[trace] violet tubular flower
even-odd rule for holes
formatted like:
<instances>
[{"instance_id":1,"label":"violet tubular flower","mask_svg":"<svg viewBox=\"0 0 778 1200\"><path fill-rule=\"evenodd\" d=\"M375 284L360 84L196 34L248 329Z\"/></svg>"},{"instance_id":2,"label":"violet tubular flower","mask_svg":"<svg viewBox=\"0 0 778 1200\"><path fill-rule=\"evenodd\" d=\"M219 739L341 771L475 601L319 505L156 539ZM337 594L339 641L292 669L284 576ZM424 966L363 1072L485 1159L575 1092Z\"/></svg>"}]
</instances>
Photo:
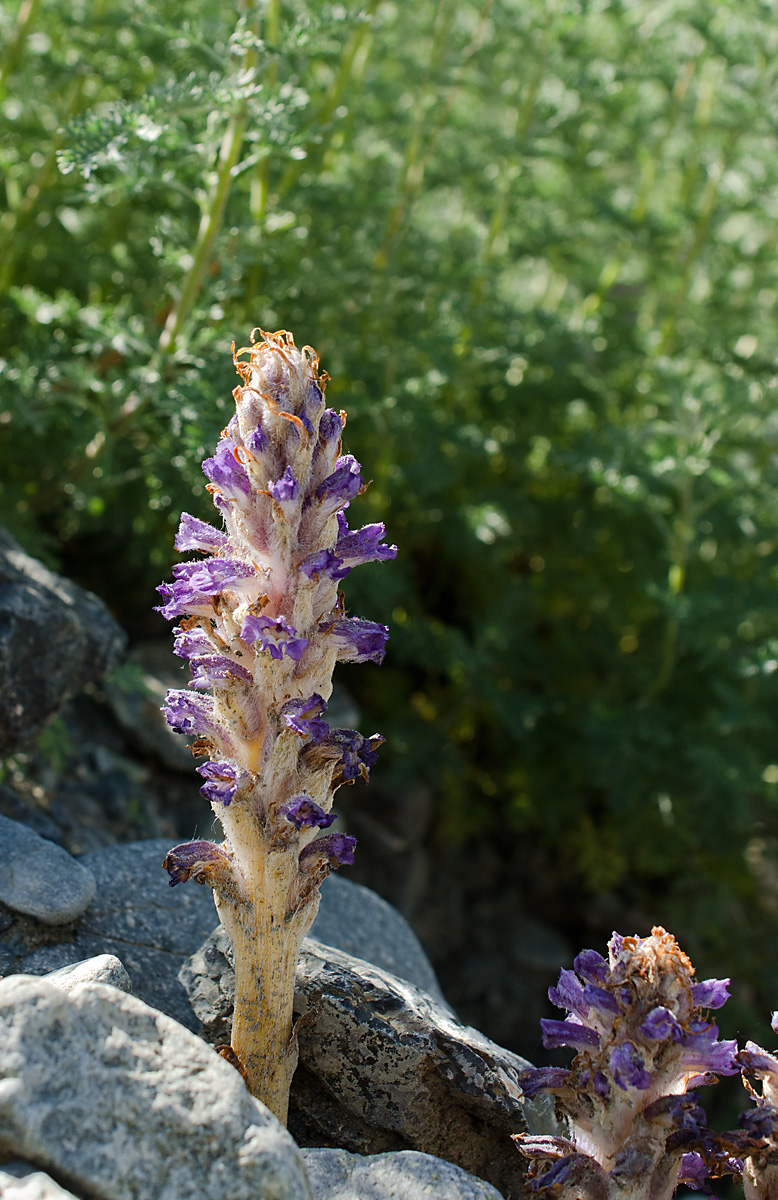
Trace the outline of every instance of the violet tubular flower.
<instances>
[{"instance_id":1,"label":"violet tubular flower","mask_svg":"<svg viewBox=\"0 0 778 1200\"><path fill-rule=\"evenodd\" d=\"M180 619L174 652L190 663L190 689L169 691L164 708L171 727L198 739L192 750L209 760L196 768L204 780L201 790L224 827L224 843L197 841L174 847L164 861L172 886L190 880L211 886L221 921L233 944L236 979L232 1046L250 1088L284 1122L297 1053L292 1021L295 970L301 945L318 909L318 886L332 868L353 863L355 838L329 830L334 790L360 776L367 780L382 738L332 728L324 718L336 661L381 662L388 632L384 626L345 615L337 584L358 564L395 558L396 547L383 544L384 527L377 523L351 532L345 516L350 503L365 489L360 466L351 455L342 455L341 436L345 415L326 408L318 358L308 346L299 351L290 333L252 333L251 345L232 354L242 382L233 393L237 407L213 455L202 464L224 531L184 513L176 540L177 549L200 556L173 567L173 582L161 585L163 616Z\"/></svg>"},{"instance_id":2,"label":"violet tubular flower","mask_svg":"<svg viewBox=\"0 0 778 1200\"><path fill-rule=\"evenodd\" d=\"M527 1098L544 1092L555 1096L558 1118L566 1124L566 1137L513 1136L519 1150L529 1160L528 1189L561 1200L669 1200L680 1181L705 1190L710 1177L739 1171L743 1137L716 1134L707 1128L695 1087L738 1072L736 1042L718 1040L718 1029L707 1017L707 1008L720 1007L727 998L726 981L710 980L695 984L693 967L670 934L656 927L648 938L612 936L607 960L592 950L583 951L548 994L553 1003L569 1012L565 1020L541 1020L544 1046L568 1046L577 1052L570 1068L534 1068L521 1073L520 1082Z\"/></svg>"}]
</instances>

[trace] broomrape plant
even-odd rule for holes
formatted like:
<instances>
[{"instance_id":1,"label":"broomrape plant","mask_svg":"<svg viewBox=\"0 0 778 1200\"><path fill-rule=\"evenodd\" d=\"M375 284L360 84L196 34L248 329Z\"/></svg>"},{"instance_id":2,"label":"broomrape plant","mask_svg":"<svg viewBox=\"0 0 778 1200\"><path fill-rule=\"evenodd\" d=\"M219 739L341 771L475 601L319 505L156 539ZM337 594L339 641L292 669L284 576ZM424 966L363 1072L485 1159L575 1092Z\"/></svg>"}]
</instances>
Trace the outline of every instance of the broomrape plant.
<instances>
[{"instance_id":1,"label":"broomrape plant","mask_svg":"<svg viewBox=\"0 0 778 1200\"><path fill-rule=\"evenodd\" d=\"M710 1179L742 1175L747 1200L775 1200L778 1187L778 1059L750 1041L740 1052L735 1041L720 1040L709 1010L719 1009L729 997L729 980L694 981L694 967L670 934L657 926L648 938L612 936L607 960L593 950L582 951L548 994L553 1004L568 1011L564 1020L541 1020L545 1048L568 1046L578 1051L570 1068L530 1068L519 1075L523 1093L528 1099L545 1092L555 1096L557 1117L566 1124L566 1136L520 1134L513 1137L521 1153L529 1160L529 1190L559 1200L669 1200L678 1184L710 1193ZM739 1128L721 1134L708 1128L697 1090L739 1070L757 1107L740 1115ZM750 1080L762 1080L762 1093L755 1091ZM773 1028L778 1033L778 1013L773 1014Z\"/></svg>"},{"instance_id":2,"label":"broomrape plant","mask_svg":"<svg viewBox=\"0 0 778 1200\"><path fill-rule=\"evenodd\" d=\"M175 653L189 661L192 677L188 689L168 691L164 708L170 726L195 738L193 753L207 760L196 768L205 781L201 789L221 823L226 839L220 844L200 839L173 847L164 862L172 886L190 879L211 886L219 916L232 942L236 978L232 1049L251 1091L285 1123L297 1049L292 1023L295 970L302 942L316 916L320 884L331 869L353 862L355 838L331 831L333 794L343 784L368 776L383 738L330 727L325 717L336 661L381 663L388 634L385 626L347 615L338 585L359 563L396 557L396 547L385 545L383 523L350 530L344 512L365 487L358 461L340 452L345 413L325 407L326 378L311 347L297 348L290 333L254 331L249 346L232 353L242 383L233 391L237 410L203 468L223 529L183 513L175 548L201 556L173 567L173 583L161 585L164 617L181 619L175 633Z\"/></svg>"}]
</instances>

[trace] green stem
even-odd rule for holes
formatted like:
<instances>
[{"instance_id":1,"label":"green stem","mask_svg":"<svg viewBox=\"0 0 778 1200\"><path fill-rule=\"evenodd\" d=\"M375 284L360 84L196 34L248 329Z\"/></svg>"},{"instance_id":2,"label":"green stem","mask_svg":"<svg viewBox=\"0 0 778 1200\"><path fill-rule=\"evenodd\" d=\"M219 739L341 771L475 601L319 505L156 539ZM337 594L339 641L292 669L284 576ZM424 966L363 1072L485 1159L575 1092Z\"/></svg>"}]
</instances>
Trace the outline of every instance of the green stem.
<instances>
[{"instance_id":1,"label":"green stem","mask_svg":"<svg viewBox=\"0 0 778 1200\"><path fill-rule=\"evenodd\" d=\"M422 187L427 166L442 131L445 127L463 83L466 69L471 59L481 46L493 0L484 0L477 25L470 42L463 55L455 80L450 89L445 102L441 107L437 119L423 153L419 151L427 109L425 99L427 92L426 78L417 104L416 119L406 154L405 165L400 197L390 215L382 245L376 254L373 265L374 269L382 269L386 267L392 245L403 227L407 225ZM436 15L436 33L431 58L434 63L443 24Z\"/></svg>"},{"instance_id":2,"label":"green stem","mask_svg":"<svg viewBox=\"0 0 778 1200\"><path fill-rule=\"evenodd\" d=\"M175 352L179 336L188 319L198 293L216 235L221 226L226 205L232 186L235 168L239 160L247 121L247 110L244 104L231 118L221 146L217 174L201 219L193 254L193 261L186 275L178 298L172 307L161 335L158 348L161 355L170 356Z\"/></svg>"},{"instance_id":3,"label":"green stem","mask_svg":"<svg viewBox=\"0 0 778 1200\"><path fill-rule=\"evenodd\" d=\"M0 94L5 87L9 78L15 71L21 58L27 38L36 18L40 0L23 0L17 18L15 28L7 44L5 52L0 63Z\"/></svg>"},{"instance_id":4,"label":"green stem","mask_svg":"<svg viewBox=\"0 0 778 1200\"><path fill-rule=\"evenodd\" d=\"M309 142L306 148L306 159L290 161L281 178L278 190L279 197L285 195L295 184L304 168L310 171L313 158L317 163L323 160L331 143L335 130L330 123L346 92L356 72L356 64L363 61L359 55L366 44L371 28L371 20L363 20L352 33L343 51L335 77L315 112L312 123L317 130L326 129L317 143ZM378 8L379 0L369 0L362 12L371 19Z\"/></svg>"}]
</instances>

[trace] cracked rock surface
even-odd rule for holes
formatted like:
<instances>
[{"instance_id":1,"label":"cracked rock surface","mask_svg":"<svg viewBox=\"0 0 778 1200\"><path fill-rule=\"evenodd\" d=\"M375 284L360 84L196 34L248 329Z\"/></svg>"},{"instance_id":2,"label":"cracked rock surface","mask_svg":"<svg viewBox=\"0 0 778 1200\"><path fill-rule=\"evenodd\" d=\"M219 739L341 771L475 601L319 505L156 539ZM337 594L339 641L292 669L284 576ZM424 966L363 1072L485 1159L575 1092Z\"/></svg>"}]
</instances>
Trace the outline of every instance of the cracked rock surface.
<instances>
[{"instance_id":1,"label":"cracked rock surface","mask_svg":"<svg viewBox=\"0 0 778 1200\"><path fill-rule=\"evenodd\" d=\"M64 1188L93 1200L274 1200L311 1200L304 1164L292 1138L271 1113L248 1093L239 1074L199 1039L170 1018L113 987L88 982L67 992L47 980L22 975L0 980L0 1160L23 1159L50 1174Z\"/></svg>"},{"instance_id":2,"label":"cracked rock surface","mask_svg":"<svg viewBox=\"0 0 778 1200\"><path fill-rule=\"evenodd\" d=\"M299 1030L300 1063L293 1081L289 1126L299 1145L339 1147L364 1155L393 1151L413 1150L439 1157L496 1186L507 1200L522 1196L521 1167L509 1135L528 1128L515 1076L529 1063L455 1020L451 1012L420 990L373 965L308 938L297 973L296 1015L316 1012L315 1020ZM217 1044L229 1041L234 983L229 941L220 927L182 970L181 979L202 1022L203 1037Z\"/></svg>"},{"instance_id":3,"label":"cracked rock surface","mask_svg":"<svg viewBox=\"0 0 778 1200\"><path fill-rule=\"evenodd\" d=\"M343 1150L321 1148L302 1150L314 1200L428 1200L501 1200L499 1192L489 1184L472 1176L455 1166L429 1155L407 1151L368 1156L355 1155Z\"/></svg>"}]
</instances>

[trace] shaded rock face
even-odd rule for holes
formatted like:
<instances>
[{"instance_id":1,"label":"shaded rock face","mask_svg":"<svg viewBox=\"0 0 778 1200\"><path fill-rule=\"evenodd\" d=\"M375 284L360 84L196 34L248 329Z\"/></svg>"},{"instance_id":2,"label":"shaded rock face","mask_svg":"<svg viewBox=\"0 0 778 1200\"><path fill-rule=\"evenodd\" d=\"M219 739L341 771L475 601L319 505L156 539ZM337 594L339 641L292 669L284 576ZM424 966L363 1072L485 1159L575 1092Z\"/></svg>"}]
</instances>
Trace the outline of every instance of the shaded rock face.
<instances>
[{"instance_id":1,"label":"shaded rock face","mask_svg":"<svg viewBox=\"0 0 778 1200\"><path fill-rule=\"evenodd\" d=\"M42 563L26 554L5 530L0 529L0 756L12 753L33 739L67 699L81 690L86 684L101 679L119 659L127 638L99 598L47 569Z\"/></svg>"},{"instance_id":2,"label":"shaded rock face","mask_svg":"<svg viewBox=\"0 0 778 1200\"><path fill-rule=\"evenodd\" d=\"M470 1175L453 1165L429 1155L408 1151L366 1156L354 1155L342 1150L321 1148L302 1150L314 1200L397 1200L460 1200L500 1200L500 1195L494 1187Z\"/></svg>"},{"instance_id":3,"label":"shaded rock face","mask_svg":"<svg viewBox=\"0 0 778 1200\"><path fill-rule=\"evenodd\" d=\"M64 1187L100 1200L267 1200L311 1200L304 1165L294 1141L267 1109L248 1093L238 1073L186 1029L134 998L106 985L87 983L66 992L47 980L16 976L0 982L0 1157L25 1159L48 1171Z\"/></svg>"},{"instance_id":4,"label":"shaded rock face","mask_svg":"<svg viewBox=\"0 0 778 1200\"><path fill-rule=\"evenodd\" d=\"M516 1076L528 1063L455 1020L450 1012L419 990L375 966L307 938L297 973L296 1015L311 1014L312 1022L299 1030L300 1064L293 1080L289 1126L299 1145L334 1146L362 1154L412 1150L438 1156L495 1185L507 1199L523 1195L520 1166L510 1134L528 1128ZM203 1035L217 1044L229 1041L234 983L229 942L220 927L180 974L203 1025Z\"/></svg>"}]
</instances>

